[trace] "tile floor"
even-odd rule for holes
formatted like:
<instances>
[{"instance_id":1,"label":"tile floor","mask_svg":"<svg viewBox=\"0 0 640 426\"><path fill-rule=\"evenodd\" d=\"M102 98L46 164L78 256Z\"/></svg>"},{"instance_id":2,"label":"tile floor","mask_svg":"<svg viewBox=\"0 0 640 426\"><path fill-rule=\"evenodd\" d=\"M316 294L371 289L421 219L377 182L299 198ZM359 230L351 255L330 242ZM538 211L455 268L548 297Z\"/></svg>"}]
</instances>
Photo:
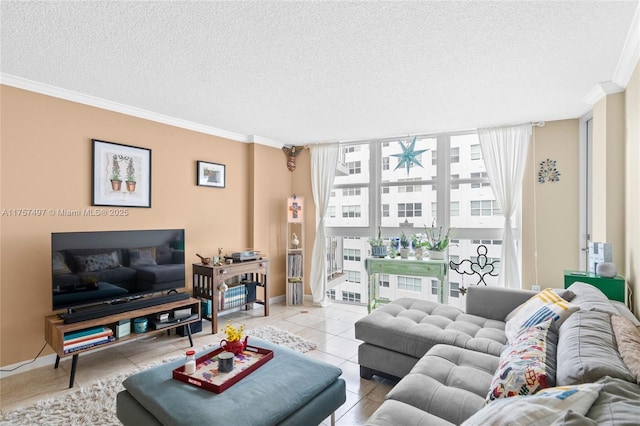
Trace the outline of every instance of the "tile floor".
<instances>
[{"instance_id":1,"label":"tile floor","mask_svg":"<svg viewBox=\"0 0 640 426\"><path fill-rule=\"evenodd\" d=\"M371 380L360 379L357 361L357 348L360 342L355 339L354 323L366 314L366 307L335 303L325 308L309 306L286 306L282 303L270 304L270 317L263 317L263 308L257 304L254 310L230 312L218 322L223 325L228 318L235 324L244 324L247 329L268 325L285 330L317 343L317 349L305 354L338 366L342 369L347 389L346 403L336 412L336 425L362 425L383 401L385 396L394 385L393 381L376 377ZM79 357L74 389L151 363L171 356L182 355L189 346L188 340L173 333L168 337L165 332L150 336L144 336L138 340L84 354ZM61 361L61 368L43 367L10 376L0 380L0 408L2 412L25 406L39 399L60 395L67 393L71 357ZM194 346L197 350L206 344L219 342L222 337L220 324L218 334L212 336L210 323L206 319L203 323L203 331L193 335ZM328 418L323 424L329 424Z\"/></svg>"}]
</instances>

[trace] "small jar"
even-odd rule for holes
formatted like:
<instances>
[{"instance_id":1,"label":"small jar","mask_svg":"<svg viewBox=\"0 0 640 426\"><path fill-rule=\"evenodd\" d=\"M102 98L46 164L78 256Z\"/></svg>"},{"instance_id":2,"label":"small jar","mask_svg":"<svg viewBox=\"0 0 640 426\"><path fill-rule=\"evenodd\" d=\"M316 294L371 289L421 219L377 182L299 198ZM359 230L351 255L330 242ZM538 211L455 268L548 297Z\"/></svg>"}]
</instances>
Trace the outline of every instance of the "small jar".
<instances>
[{"instance_id":1,"label":"small jar","mask_svg":"<svg viewBox=\"0 0 640 426\"><path fill-rule=\"evenodd\" d=\"M185 371L185 373L191 375L195 373L196 369L195 351L194 350L190 350L186 352Z\"/></svg>"}]
</instances>

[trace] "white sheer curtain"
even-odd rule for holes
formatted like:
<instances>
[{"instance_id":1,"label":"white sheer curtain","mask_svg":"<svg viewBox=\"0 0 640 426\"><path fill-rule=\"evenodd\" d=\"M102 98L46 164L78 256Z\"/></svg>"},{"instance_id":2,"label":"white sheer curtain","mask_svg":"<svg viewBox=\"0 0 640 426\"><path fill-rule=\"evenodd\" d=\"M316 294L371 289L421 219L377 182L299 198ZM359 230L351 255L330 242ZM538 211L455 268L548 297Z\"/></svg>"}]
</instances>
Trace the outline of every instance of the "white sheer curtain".
<instances>
[{"instance_id":1,"label":"white sheer curtain","mask_svg":"<svg viewBox=\"0 0 640 426\"><path fill-rule=\"evenodd\" d=\"M516 247L516 241L512 226L512 217L519 207L521 201L522 183L528 147L532 130L532 124L525 124L509 127L479 129L478 131L482 153L491 187L505 218L502 245L501 271L499 278L499 286L521 289L520 270Z\"/></svg>"},{"instance_id":2,"label":"white sheer curtain","mask_svg":"<svg viewBox=\"0 0 640 426\"><path fill-rule=\"evenodd\" d=\"M330 304L327 294L327 270L326 237L324 218L328 207L337 166L339 147L338 143L332 144L310 145L312 193L316 207L316 220L317 226L311 261L311 279L310 284L314 305L321 306L326 306Z\"/></svg>"}]
</instances>

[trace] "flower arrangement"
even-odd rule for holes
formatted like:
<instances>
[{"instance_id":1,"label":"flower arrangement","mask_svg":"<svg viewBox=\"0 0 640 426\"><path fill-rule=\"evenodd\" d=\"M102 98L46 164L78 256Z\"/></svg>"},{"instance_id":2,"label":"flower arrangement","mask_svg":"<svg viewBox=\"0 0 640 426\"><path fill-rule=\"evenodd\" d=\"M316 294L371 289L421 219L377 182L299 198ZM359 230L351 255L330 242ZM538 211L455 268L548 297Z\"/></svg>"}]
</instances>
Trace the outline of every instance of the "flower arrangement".
<instances>
[{"instance_id":1,"label":"flower arrangement","mask_svg":"<svg viewBox=\"0 0 640 426\"><path fill-rule=\"evenodd\" d=\"M228 320L224 328L224 331L226 335L228 342L240 341L243 336L244 329L244 325L241 325L237 328L232 325L230 320Z\"/></svg>"},{"instance_id":2,"label":"flower arrangement","mask_svg":"<svg viewBox=\"0 0 640 426\"><path fill-rule=\"evenodd\" d=\"M427 246L428 242L426 234L420 233L418 233L412 236L412 242L414 249L419 248L424 248Z\"/></svg>"}]
</instances>

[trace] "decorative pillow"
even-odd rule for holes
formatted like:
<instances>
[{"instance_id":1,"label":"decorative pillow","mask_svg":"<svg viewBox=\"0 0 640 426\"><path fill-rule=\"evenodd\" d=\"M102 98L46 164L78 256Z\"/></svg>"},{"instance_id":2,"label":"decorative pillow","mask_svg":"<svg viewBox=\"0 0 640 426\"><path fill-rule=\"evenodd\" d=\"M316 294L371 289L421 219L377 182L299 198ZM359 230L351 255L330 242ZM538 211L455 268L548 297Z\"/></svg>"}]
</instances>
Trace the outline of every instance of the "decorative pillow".
<instances>
[{"instance_id":1,"label":"decorative pillow","mask_svg":"<svg viewBox=\"0 0 640 426\"><path fill-rule=\"evenodd\" d=\"M552 289L552 290L569 303L575 297L575 293L573 291L566 289ZM504 321L506 322L513 318L520 309L521 306L518 306L515 308L506 316Z\"/></svg>"},{"instance_id":2,"label":"decorative pillow","mask_svg":"<svg viewBox=\"0 0 640 426\"><path fill-rule=\"evenodd\" d=\"M71 271L66 264L64 258L63 254L60 252L54 252L52 255L52 271L54 275L68 274L72 272Z\"/></svg>"},{"instance_id":3,"label":"decorative pillow","mask_svg":"<svg viewBox=\"0 0 640 426\"><path fill-rule=\"evenodd\" d=\"M546 426L563 417L569 409L582 416L587 413L594 402L598 397L602 385L597 383L591 383L574 386L547 388L533 395L516 397L494 401L477 412L462 424L466 426L475 425L509 425Z\"/></svg>"},{"instance_id":4,"label":"decorative pillow","mask_svg":"<svg viewBox=\"0 0 640 426\"><path fill-rule=\"evenodd\" d=\"M156 265L156 247L148 247L146 248L129 249L130 263L131 266Z\"/></svg>"},{"instance_id":5,"label":"decorative pillow","mask_svg":"<svg viewBox=\"0 0 640 426\"><path fill-rule=\"evenodd\" d=\"M619 352L624 363L635 377L638 384L640 384L640 330L628 319L622 316L616 315L612 315L611 321Z\"/></svg>"},{"instance_id":6,"label":"decorative pillow","mask_svg":"<svg viewBox=\"0 0 640 426\"><path fill-rule=\"evenodd\" d=\"M605 312L580 310L567 319L560 328L557 352L557 372L556 379L558 385L572 385L595 382L603 377L608 376L634 382L635 378L624 364L617 349L611 322L611 316Z\"/></svg>"},{"instance_id":7,"label":"decorative pillow","mask_svg":"<svg viewBox=\"0 0 640 426\"><path fill-rule=\"evenodd\" d=\"M528 301L521 305L513 317L507 321L505 328L505 333L509 342L513 342L516 338L521 330L543 322L550 319L556 321L557 327L573 313L579 309L579 307L568 302L551 289L546 288L528 300Z\"/></svg>"},{"instance_id":8,"label":"decorative pillow","mask_svg":"<svg viewBox=\"0 0 640 426\"><path fill-rule=\"evenodd\" d=\"M547 350L556 345L548 340L556 340L555 333L551 328L552 321L548 320L542 323L522 330L515 342L507 346L501 355L498 367L494 375L487 398L487 403L500 398L506 398L514 396L530 395L542 389L555 385L555 352Z\"/></svg>"},{"instance_id":9,"label":"decorative pillow","mask_svg":"<svg viewBox=\"0 0 640 426\"><path fill-rule=\"evenodd\" d=\"M157 264L168 264L172 263L173 249L167 246L158 246L156 248L155 259Z\"/></svg>"},{"instance_id":10,"label":"decorative pillow","mask_svg":"<svg viewBox=\"0 0 640 426\"><path fill-rule=\"evenodd\" d=\"M114 252L96 254L85 256L73 256L80 271L81 272L93 272L108 269L116 268L121 266L118 260L117 251L112 251Z\"/></svg>"}]
</instances>

